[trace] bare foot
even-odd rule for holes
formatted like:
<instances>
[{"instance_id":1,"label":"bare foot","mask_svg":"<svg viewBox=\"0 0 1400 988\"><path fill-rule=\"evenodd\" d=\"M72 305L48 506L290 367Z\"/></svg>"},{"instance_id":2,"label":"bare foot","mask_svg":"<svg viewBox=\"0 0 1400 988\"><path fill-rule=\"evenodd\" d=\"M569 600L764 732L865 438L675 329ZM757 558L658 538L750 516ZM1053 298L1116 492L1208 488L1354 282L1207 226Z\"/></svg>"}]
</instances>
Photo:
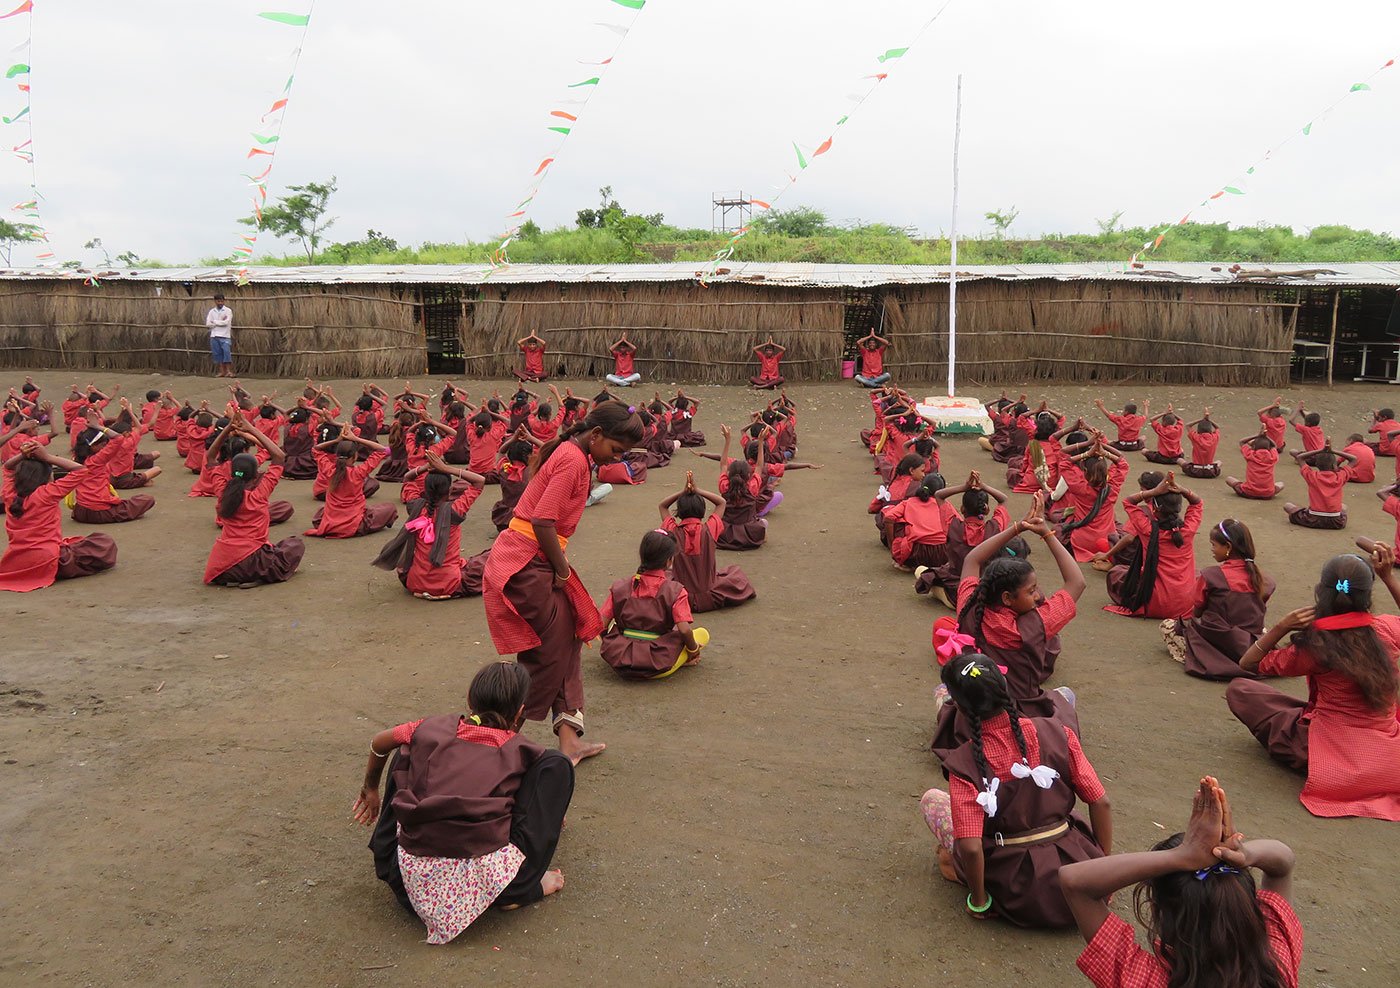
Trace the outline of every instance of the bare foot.
<instances>
[{"instance_id":1,"label":"bare foot","mask_svg":"<svg viewBox=\"0 0 1400 988\"><path fill-rule=\"evenodd\" d=\"M953 856L951 852L939 845L938 852L938 864L940 875L946 880L952 882L960 882L954 865Z\"/></svg>"},{"instance_id":2,"label":"bare foot","mask_svg":"<svg viewBox=\"0 0 1400 988\"><path fill-rule=\"evenodd\" d=\"M606 749L606 744L599 742L584 742L573 728L566 724L561 724L558 731L559 750L576 766L584 759L598 755Z\"/></svg>"},{"instance_id":3,"label":"bare foot","mask_svg":"<svg viewBox=\"0 0 1400 988\"><path fill-rule=\"evenodd\" d=\"M1290 502L1286 502L1283 506L1286 513L1291 514L1298 510L1298 506Z\"/></svg>"},{"instance_id":4,"label":"bare foot","mask_svg":"<svg viewBox=\"0 0 1400 988\"><path fill-rule=\"evenodd\" d=\"M548 896L562 890L565 884L565 880L561 870L555 869L546 872L541 881L541 887L545 896Z\"/></svg>"}]
</instances>

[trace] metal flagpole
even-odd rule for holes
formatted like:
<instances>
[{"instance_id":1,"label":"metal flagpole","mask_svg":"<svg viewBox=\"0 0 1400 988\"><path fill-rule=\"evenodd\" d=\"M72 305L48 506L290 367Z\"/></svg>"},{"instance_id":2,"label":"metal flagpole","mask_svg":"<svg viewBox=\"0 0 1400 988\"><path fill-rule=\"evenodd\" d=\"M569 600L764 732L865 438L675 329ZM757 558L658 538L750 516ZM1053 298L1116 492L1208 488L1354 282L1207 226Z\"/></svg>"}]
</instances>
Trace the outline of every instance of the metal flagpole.
<instances>
[{"instance_id":1,"label":"metal flagpole","mask_svg":"<svg viewBox=\"0 0 1400 988\"><path fill-rule=\"evenodd\" d=\"M962 79L961 73L957 79L957 88L952 178L953 184L951 223L951 247L949 284L948 343L948 371L947 394L950 398L955 396L956 331L956 296L958 255L957 214L959 179L959 159Z\"/></svg>"}]
</instances>

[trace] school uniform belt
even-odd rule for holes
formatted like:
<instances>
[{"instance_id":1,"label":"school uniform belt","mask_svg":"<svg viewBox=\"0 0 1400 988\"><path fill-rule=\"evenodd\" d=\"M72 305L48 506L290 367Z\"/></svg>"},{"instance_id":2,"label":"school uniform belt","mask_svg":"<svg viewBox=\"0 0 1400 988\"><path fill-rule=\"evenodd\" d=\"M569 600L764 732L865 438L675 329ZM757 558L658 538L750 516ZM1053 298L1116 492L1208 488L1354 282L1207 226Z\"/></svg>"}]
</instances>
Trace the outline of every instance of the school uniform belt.
<instances>
[{"instance_id":1,"label":"school uniform belt","mask_svg":"<svg viewBox=\"0 0 1400 988\"><path fill-rule=\"evenodd\" d=\"M1068 832L1070 827L1069 821L1065 820L1058 824L1048 828L1012 836L1005 836L999 832L994 835L994 841L997 846L1019 846L1057 838Z\"/></svg>"},{"instance_id":2,"label":"school uniform belt","mask_svg":"<svg viewBox=\"0 0 1400 988\"><path fill-rule=\"evenodd\" d=\"M1310 514L1315 517L1340 517L1344 513L1340 511L1334 512L1326 512L1308 509Z\"/></svg>"},{"instance_id":3,"label":"school uniform belt","mask_svg":"<svg viewBox=\"0 0 1400 988\"><path fill-rule=\"evenodd\" d=\"M631 639L645 641L656 641L662 636L658 633L634 630L624 630L620 633L625 637Z\"/></svg>"},{"instance_id":4,"label":"school uniform belt","mask_svg":"<svg viewBox=\"0 0 1400 988\"><path fill-rule=\"evenodd\" d=\"M538 540L533 525L528 521L518 518L513 518L507 528L523 535L538 545ZM561 551L566 549L568 542L568 538L556 534Z\"/></svg>"}]
</instances>

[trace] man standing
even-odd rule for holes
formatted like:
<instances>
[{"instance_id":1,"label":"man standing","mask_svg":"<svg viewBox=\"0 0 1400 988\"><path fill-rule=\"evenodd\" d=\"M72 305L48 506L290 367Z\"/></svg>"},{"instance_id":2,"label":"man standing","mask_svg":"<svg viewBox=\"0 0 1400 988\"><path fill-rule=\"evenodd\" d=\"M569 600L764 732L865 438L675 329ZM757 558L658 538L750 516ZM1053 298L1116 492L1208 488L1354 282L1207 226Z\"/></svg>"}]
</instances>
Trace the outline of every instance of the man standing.
<instances>
[{"instance_id":1,"label":"man standing","mask_svg":"<svg viewBox=\"0 0 1400 988\"><path fill-rule=\"evenodd\" d=\"M231 345L232 310L227 307L222 293L216 293L213 298L214 306L206 315L206 325L209 331L211 355L216 368L216 377L233 377Z\"/></svg>"}]
</instances>

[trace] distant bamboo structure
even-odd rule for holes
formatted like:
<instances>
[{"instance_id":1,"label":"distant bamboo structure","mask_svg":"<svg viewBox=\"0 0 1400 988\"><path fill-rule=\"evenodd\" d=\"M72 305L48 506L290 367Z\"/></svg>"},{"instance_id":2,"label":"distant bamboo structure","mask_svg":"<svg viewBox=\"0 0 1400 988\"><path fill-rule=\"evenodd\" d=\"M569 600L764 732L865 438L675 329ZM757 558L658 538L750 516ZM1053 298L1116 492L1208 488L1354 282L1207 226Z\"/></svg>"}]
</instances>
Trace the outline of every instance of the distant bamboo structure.
<instances>
[{"instance_id":1,"label":"distant bamboo structure","mask_svg":"<svg viewBox=\"0 0 1400 988\"><path fill-rule=\"evenodd\" d=\"M89 288L76 281L0 281L0 367L164 372L178 374L205 373L209 367L208 333L203 324L215 291L222 291L235 313L234 350L236 365L242 375L284 378L391 377L422 374L427 364L424 334L416 319L415 300L402 301L403 290L390 285L252 285L240 287L220 284L110 280Z\"/></svg>"}]
</instances>

